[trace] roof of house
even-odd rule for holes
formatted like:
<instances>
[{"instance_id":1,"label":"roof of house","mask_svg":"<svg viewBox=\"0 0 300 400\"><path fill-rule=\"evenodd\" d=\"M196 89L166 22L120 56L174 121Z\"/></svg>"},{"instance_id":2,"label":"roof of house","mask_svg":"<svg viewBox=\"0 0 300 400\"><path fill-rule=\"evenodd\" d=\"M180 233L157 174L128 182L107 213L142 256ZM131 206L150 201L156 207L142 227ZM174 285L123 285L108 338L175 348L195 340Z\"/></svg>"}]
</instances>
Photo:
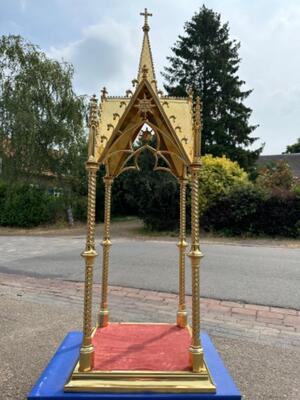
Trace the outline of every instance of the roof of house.
<instances>
[{"instance_id":1,"label":"roof of house","mask_svg":"<svg viewBox=\"0 0 300 400\"><path fill-rule=\"evenodd\" d=\"M285 161L290 167L292 171L294 177L298 180L300 180L300 153L292 153L290 154L268 155L263 155L258 158L257 163L260 166L265 165L270 163L274 163L280 161Z\"/></svg>"}]
</instances>

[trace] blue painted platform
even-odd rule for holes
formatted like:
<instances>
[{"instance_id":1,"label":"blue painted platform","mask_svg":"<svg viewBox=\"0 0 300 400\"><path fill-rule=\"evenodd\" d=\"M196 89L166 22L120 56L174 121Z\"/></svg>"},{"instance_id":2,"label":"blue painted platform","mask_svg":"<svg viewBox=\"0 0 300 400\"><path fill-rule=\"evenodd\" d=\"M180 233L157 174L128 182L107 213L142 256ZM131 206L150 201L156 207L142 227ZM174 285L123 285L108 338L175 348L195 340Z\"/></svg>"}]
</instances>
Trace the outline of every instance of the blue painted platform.
<instances>
[{"instance_id":1,"label":"blue painted platform","mask_svg":"<svg viewBox=\"0 0 300 400\"><path fill-rule=\"evenodd\" d=\"M82 336L82 332L70 332L65 338L46 368L27 397L28 400L32 400L36 399L43 400L73 400L71 399L92 400L98 399L105 400L129 399L140 400L144 399L159 400L182 400L186 399L197 400L241 400L241 396L233 381L209 337L206 333L201 333L202 344L204 349L205 359L214 382L217 388L217 392L213 394L195 393L186 393L182 394L178 393L100 393L63 393L64 385L72 372L75 365L78 359Z\"/></svg>"}]
</instances>

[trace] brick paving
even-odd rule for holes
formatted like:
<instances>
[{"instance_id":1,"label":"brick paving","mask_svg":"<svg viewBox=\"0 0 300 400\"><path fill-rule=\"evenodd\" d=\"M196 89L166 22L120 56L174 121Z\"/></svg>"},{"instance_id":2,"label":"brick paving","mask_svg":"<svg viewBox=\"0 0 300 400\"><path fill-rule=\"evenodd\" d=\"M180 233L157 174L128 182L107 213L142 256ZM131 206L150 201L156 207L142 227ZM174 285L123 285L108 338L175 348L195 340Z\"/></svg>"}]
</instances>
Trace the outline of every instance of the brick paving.
<instances>
[{"instance_id":1,"label":"brick paving","mask_svg":"<svg viewBox=\"0 0 300 400\"><path fill-rule=\"evenodd\" d=\"M214 335L236 339L241 338L261 343L289 346L300 346L300 310L287 309L262 305L249 304L205 298L201 298L201 316L202 328ZM109 302L112 319L122 321L146 321L171 322L175 318L178 300L176 294L116 286L109 286ZM55 279L26 277L21 275L8 274L0 273L0 296L8 296L28 301L44 304L51 304L82 307L83 283L66 281ZM94 307L96 312L100 294L100 284L94 284ZM191 315L191 296L186 296L188 314Z\"/></svg>"}]
</instances>

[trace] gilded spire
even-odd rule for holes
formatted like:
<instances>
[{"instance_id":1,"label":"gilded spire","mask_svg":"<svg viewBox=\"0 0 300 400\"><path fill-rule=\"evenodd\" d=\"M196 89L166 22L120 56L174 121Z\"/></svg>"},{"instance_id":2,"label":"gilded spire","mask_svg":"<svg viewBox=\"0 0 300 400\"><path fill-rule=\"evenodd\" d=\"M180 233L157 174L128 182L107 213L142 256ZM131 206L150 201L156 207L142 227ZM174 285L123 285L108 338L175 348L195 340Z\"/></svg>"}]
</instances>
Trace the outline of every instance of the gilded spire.
<instances>
[{"instance_id":1,"label":"gilded spire","mask_svg":"<svg viewBox=\"0 0 300 400\"><path fill-rule=\"evenodd\" d=\"M143 72L145 66L148 70L146 79L150 82L155 91L157 90L156 85L156 80L153 61L150 43L149 34L150 27L148 23L148 17L153 15L147 11L147 8L145 8L144 12L139 14L144 16L144 21L143 30L144 34L141 54L140 57L139 67L137 80L140 82L144 77L145 80L145 75Z\"/></svg>"}]
</instances>

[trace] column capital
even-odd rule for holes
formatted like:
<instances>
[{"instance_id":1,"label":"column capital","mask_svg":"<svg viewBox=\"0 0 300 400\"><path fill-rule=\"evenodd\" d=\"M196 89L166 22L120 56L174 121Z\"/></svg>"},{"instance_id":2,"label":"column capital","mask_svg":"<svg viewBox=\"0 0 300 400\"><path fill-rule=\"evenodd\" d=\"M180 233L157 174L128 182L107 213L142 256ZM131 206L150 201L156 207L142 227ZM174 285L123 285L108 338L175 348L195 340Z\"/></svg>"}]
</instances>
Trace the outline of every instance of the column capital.
<instances>
[{"instance_id":1,"label":"column capital","mask_svg":"<svg viewBox=\"0 0 300 400\"><path fill-rule=\"evenodd\" d=\"M114 179L114 177L110 176L104 176L103 178L103 182L108 184L112 184Z\"/></svg>"},{"instance_id":2,"label":"column capital","mask_svg":"<svg viewBox=\"0 0 300 400\"><path fill-rule=\"evenodd\" d=\"M195 158L194 158L193 162L190 165L191 170L199 170L201 168L202 164L201 158L199 157Z\"/></svg>"},{"instance_id":3,"label":"column capital","mask_svg":"<svg viewBox=\"0 0 300 400\"><path fill-rule=\"evenodd\" d=\"M94 172L98 171L99 167L99 163L97 162L93 156L90 156L88 160L85 164L86 170L89 171L96 171Z\"/></svg>"},{"instance_id":4,"label":"column capital","mask_svg":"<svg viewBox=\"0 0 300 400\"><path fill-rule=\"evenodd\" d=\"M190 259L200 259L204 257L204 254L201 252L200 247L199 245L195 245L195 248L193 244L192 243L191 249L188 254L187 254Z\"/></svg>"},{"instance_id":5,"label":"column capital","mask_svg":"<svg viewBox=\"0 0 300 400\"><path fill-rule=\"evenodd\" d=\"M188 179L185 175L184 177L179 177L178 180L179 184L188 184Z\"/></svg>"},{"instance_id":6,"label":"column capital","mask_svg":"<svg viewBox=\"0 0 300 400\"><path fill-rule=\"evenodd\" d=\"M86 249L88 250L84 250L81 254L82 257L87 258L93 258L98 256L98 253L94 250L96 249Z\"/></svg>"}]
</instances>

